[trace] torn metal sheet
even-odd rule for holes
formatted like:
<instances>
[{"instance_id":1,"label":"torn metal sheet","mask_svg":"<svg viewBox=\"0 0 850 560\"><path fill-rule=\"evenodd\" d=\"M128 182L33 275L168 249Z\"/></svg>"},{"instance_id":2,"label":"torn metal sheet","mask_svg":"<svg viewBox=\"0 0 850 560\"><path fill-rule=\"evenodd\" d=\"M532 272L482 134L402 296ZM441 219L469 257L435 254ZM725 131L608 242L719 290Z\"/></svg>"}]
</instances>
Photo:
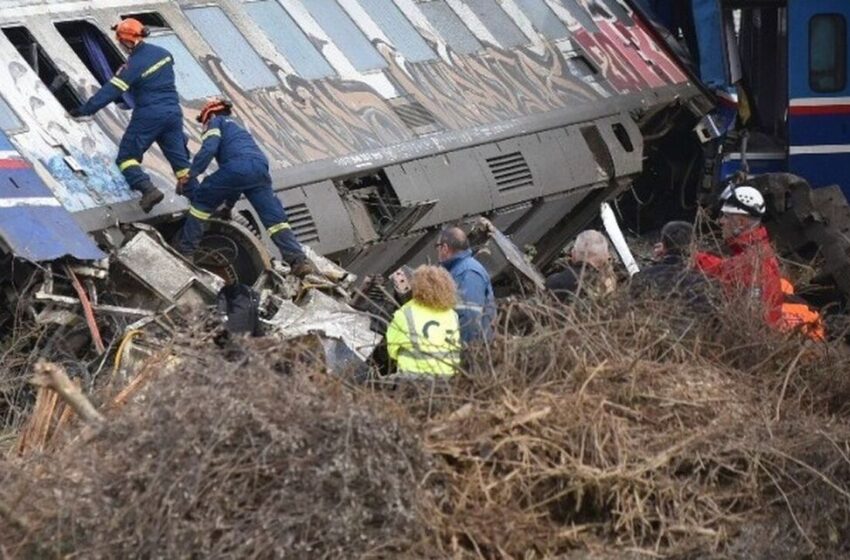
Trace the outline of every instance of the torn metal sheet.
<instances>
[{"instance_id":1,"label":"torn metal sheet","mask_svg":"<svg viewBox=\"0 0 850 560\"><path fill-rule=\"evenodd\" d=\"M340 302L317 290L310 290L299 305L285 300L275 315L263 323L270 327L272 332L285 339L317 333L325 337L342 341L360 359L366 361L382 338L370 329L370 317L344 303Z\"/></svg>"},{"instance_id":2,"label":"torn metal sheet","mask_svg":"<svg viewBox=\"0 0 850 560\"><path fill-rule=\"evenodd\" d=\"M0 238L8 251L16 256L32 262L49 261L68 255L81 260L98 260L106 256L91 239L43 182L34 169L17 151L4 134L0 131Z\"/></svg>"},{"instance_id":3,"label":"torn metal sheet","mask_svg":"<svg viewBox=\"0 0 850 560\"><path fill-rule=\"evenodd\" d=\"M159 297L168 302L175 302L181 299L195 287L200 288L201 296L210 299L215 297L224 285L224 280L203 270L193 267L163 242L160 236L154 230L140 232L118 251L116 258L131 274Z\"/></svg>"},{"instance_id":4,"label":"torn metal sheet","mask_svg":"<svg viewBox=\"0 0 850 560\"><path fill-rule=\"evenodd\" d=\"M524 254L512 241L488 220L482 217L477 219L473 230L485 232L498 250L505 261L517 271L531 281L540 290L544 289L545 285L545 279L541 273L530 263L526 259Z\"/></svg>"}]
</instances>

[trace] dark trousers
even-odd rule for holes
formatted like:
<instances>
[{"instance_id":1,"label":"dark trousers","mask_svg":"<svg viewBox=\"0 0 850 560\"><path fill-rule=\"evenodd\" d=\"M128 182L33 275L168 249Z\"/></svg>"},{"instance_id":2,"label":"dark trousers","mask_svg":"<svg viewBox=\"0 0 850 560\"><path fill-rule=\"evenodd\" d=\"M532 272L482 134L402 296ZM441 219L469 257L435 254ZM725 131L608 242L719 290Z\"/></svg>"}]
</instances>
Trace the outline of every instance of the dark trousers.
<instances>
[{"instance_id":1,"label":"dark trousers","mask_svg":"<svg viewBox=\"0 0 850 560\"><path fill-rule=\"evenodd\" d=\"M187 146L187 139L183 131L183 121L181 112L164 115L157 115L135 112L120 142L116 162L132 190L147 191L150 184L150 178L141 165L144 155L156 141L178 179L189 174L190 156Z\"/></svg>"},{"instance_id":2,"label":"dark trousers","mask_svg":"<svg viewBox=\"0 0 850 560\"><path fill-rule=\"evenodd\" d=\"M198 187L189 190L185 193L190 198L191 206L183 227L177 235L175 246L182 254L190 256L197 250L205 229L205 223L223 202L232 207L243 193L254 208L272 240L278 248L284 261L291 264L304 260L305 255L288 222L288 217L282 204L273 191L271 178L266 163L259 161L241 161L223 167L206 177Z\"/></svg>"}]
</instances>

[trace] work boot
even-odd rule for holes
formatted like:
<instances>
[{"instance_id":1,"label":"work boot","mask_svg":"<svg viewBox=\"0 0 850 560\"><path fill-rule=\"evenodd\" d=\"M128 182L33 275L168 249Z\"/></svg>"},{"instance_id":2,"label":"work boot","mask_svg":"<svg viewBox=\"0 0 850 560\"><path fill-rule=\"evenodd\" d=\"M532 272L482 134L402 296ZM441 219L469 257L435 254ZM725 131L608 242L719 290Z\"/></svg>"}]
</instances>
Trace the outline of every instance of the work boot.
<instances>
[{"instance_id":1,"label":"work boot","mask_svg":"<svg viewBox=\"0 0 850 560\"><path fill-rule=\"evenodd\" d=\"M305 258L295 262L290 265L291 269L291 273L295 276L299 278L303 278L310 274L318 274L319 272L316 268L310 261Z\"/></svg>"},{"instance_id":2,"label":"work boot","mask_svg":"<svg viewBox=\"0 0 850 560\"><path fill-rule=\"evenodd\" d=\"M149 188L137 189L142 191L142 196L139 202L141 209L146 213L150 213L153 208L156 205L164 199L164 194L149 182L144 185Z\"/></svg>"}]
</instances>

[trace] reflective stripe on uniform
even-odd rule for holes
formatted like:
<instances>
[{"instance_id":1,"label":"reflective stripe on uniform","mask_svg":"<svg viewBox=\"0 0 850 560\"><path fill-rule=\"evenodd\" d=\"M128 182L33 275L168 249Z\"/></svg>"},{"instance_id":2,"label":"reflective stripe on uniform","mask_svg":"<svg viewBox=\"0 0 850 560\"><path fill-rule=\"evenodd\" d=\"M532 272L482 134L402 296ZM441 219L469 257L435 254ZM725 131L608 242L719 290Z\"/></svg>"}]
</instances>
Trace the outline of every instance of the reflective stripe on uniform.
<instances>
[{"instance_id":1,"label":"reflective stripe on uniform","mask_svg":"<svg viewBox=\"0 0 850 560\"><path fill-rule=\"evenodd\" d=\"M279 232L284 230L291 229L290 223L286 222L282 222L272 226L267 229L268 233L270 236L274 235Z\"/></svg>"},{"instance_id":2,"label":"reflective stripe on uniform","mask_svg":"<svg viewBox=\"0 0 850 560\"><path fill-rule=\"evenodd\" d=\"M178 170L174 172L176 178L180 179L181 178L188 176L190 172L190 168L184 168Z\"/></svg>"},{"instance_id":3,"label":"reflective stripe on uniform","mask_svg":"<svg viewBox=\"0 0 850 560\"><path fill-rule=\"evenodd\" d=\"M160 69L167 64L172 60L171 56L167 56L150 67L144 71L141 75L142 78L146 78Z\"/></svg>"},{"instance_id":4,"label":"reflective stripe on uniform","mask_svg":"<svg viewBox=\"0 0 850 560\"><path fill-rule=\"evenodd\" d=\"M129 89L129 85L124 81L116 76L111 78L109 82L119 89L123 91L127 91Z\"/></svg>"},{"instance_id":5,"label":"reflective stripe on uniform","mask_svg":"<svg viewBox=\"0 0 850 560\"><path fill-rule=\"evenodd\" d=\"M130 159L123 161L118 164L119 170L123 172L125 170L130 167L135 166L139 166L141 165L139 161L134 159Z\"/></svg>"},{"instance_id":6,"label":"reflective stripe on uniform","mask_svg":"<svg viewBox=\"0 0 850 560\"><path fill-rule=\"evenodd\" d=\"M201 220L209 220L211 216L211 212L205 212L198 209L192 206L190 206L189 210L189 214Z\"/></svg>"},{"instance_id":7,"label":"reflective stripe on uniform","mask_svg":"<svg viewBox=\"0 0 850 560\"><path fill-rule=\"evenodd\" d=\"M452 375L460 365L460 350L440 350L436 348L426 351L420 343L419 331L417 329L412 307L408 306L403 308L410 341L412 348L399 348L399 357L409 358L416 366L412 368L404 368L408 371L427 373L434 375ZM450 344L447 339L446 344ZM435 346L437 344L429 343Z\"/></svg>"},{"instance_id":8,"label":"reflective stripe on uniform","mask_svg":"<svg viewBox=\"0 0 850 560\"><path fill-rule=\"evenodd\" d=\"M214 136L221 136L220 129L216 128L214 128L207 131L202 135L201 140L204 141L208 138Z\"/></svg>"}]
</instances>

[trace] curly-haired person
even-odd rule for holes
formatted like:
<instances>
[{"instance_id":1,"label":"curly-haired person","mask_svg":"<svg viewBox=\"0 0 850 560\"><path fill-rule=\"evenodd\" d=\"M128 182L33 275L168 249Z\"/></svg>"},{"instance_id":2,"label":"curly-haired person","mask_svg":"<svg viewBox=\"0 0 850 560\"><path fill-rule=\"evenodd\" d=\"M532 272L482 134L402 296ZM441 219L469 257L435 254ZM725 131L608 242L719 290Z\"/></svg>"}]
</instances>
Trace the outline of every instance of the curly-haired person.
<instances>
[{"instance_id":1,"label":"curly-haired person","mask_svg":"<svg viewBox=\"0 0 850 560\"><path fill-rule=\"evenodd\" d=\"M450 376L458 370L460 363L460 327L457 314L454 309L456 302L456 286L450 274L442 267L422 265L416 269L411 280L412 299L396 311L387 330L387 349L390 359L395 362L399 374L419 376Z\"/></svg>"}]
</instances>

